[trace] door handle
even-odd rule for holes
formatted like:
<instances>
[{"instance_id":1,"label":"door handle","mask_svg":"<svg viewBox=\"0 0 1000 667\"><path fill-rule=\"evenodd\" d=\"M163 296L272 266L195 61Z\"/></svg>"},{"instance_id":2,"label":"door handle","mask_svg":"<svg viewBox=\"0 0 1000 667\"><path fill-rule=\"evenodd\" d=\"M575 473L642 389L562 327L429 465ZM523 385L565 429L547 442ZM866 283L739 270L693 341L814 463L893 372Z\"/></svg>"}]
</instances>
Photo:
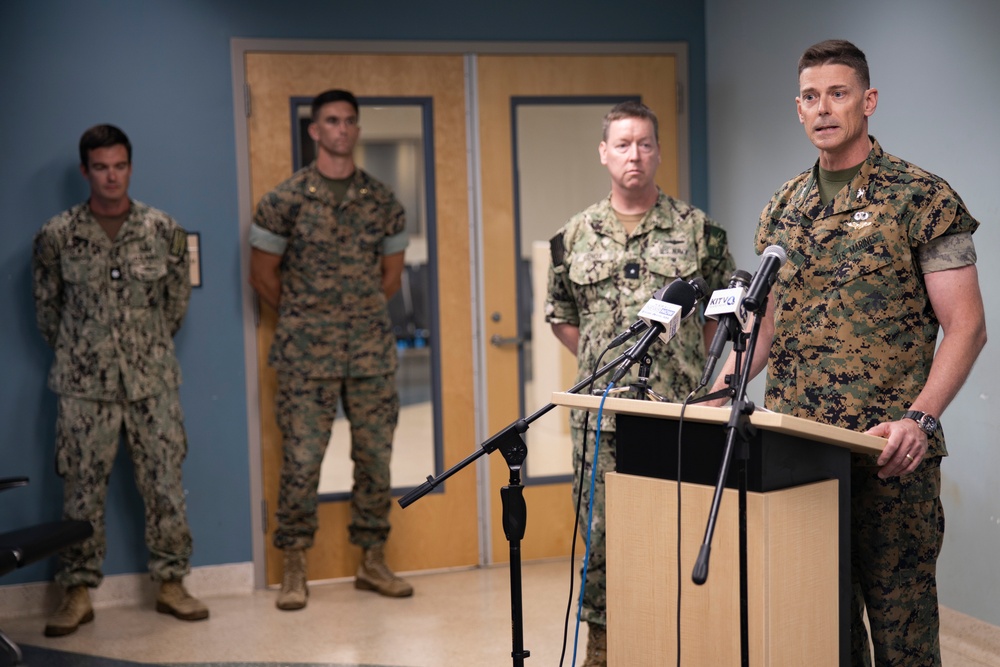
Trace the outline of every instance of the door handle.
<instances>
[{"instance_id":1,"label":"door handle","mask_svg":"<svg viewBox=\"0 0 1000 667\"><path fill-rule=\"evenodd\" d=\"M504 337L498 334L494 334L490 339L490 343L495 346L499 347L511 345L517 345L519 346L524 343L524 339L518 336L514 337Z\"/></svg>"}]
</instances>

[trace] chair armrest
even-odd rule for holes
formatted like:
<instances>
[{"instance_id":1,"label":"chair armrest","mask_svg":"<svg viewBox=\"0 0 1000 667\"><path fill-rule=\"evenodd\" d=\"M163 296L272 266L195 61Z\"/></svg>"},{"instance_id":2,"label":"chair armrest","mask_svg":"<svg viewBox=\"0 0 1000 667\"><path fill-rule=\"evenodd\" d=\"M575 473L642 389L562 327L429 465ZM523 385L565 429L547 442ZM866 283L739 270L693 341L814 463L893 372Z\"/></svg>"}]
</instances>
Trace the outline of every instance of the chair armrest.
<instances>
[{"instance_id":1,"label":"chair armrest","mask_svg":"<svg viewBox=\"0 0 1000 667\"><path fill-rule=\"evenodd\" d=\"M29 477L20 477L0 478L0 491L6 490L8 489L27 485L29 481Z\"/></svg>"}]
</instances>

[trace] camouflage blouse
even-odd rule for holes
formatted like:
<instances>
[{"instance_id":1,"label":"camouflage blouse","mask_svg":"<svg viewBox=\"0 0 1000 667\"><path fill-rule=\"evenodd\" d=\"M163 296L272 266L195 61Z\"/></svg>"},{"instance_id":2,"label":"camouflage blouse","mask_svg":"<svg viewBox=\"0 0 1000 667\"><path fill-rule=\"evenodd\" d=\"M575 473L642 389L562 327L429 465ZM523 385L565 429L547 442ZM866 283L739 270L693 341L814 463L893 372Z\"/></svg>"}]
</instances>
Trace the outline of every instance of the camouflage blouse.
<instances>
[{"instance_id":1,"label":"camouflage blouse","mask_svg":"<svg viewBox=\"0 0 1000 667\"><path fill-rule=\"evenodd\" d=\"M281 294L279 317L268 362L279 372L289 372L314 378L366 377L393 373L397 366L395 339L381 282L381 266L385 238L404 234L405 223L404 211L388 187L358 168L343 201L337 203L314 165L301 170L260 199L253 222L255 226L285 240L281 264Z\"/></svg>"},{"instance_id":2,"label":"camouflage blouse","mask_svg":"<svg viewBox=\"0 0 1000 667\"><path fill-rule=\"evenodd\" d=\"M113 242L91 213L88 203L80 204L49 220L35 236L33 270L37 325L56 353L49 377L49 388L61 395L107 401L144 399L178 387L181 378L172 338L180 326L187 309L191 291L186 233L168 214L133 200L127 218Z\"/></svg>"},{"instance_id":3,"label":"camouflage blouse","mask_svg":"<svg viewBox=\"0 0 1000 667\"><path fill-rule=\"evenodd\" d=\"M785 184L762 212L756 238L757 252L774 243L783 247L789 256L773 289L775 328L766 381L767 408L861 432L883 421L900 419L926 383L935 349L939 324L929 301L917 248L942 235L973 232L978 226L959 197L944 180L885 152L873 137L873 149L852 182L826 206L821 203L813 167ZM931 438L929 456L946 454L942 431Z\"/></svg>"},{"instance_id":4,"label":"camouflage blouse","mask_svg":"<svg viewBox=\"0 0 1000 667\"><path fill-rule=\"evenodd\" d=\"M562 261L550 265L545 313L548 323L568 323L579 327L578 380L589 377L608 342L635 321L638 313L654 292L678 278L704 277L711 290L726 287L735 265L728 249L725 231L699 209L662 193L631 235L627 235L612 209L610 196L573 217L557 234L563 245ZM701 318L696 314L684 321L674 339L667 346L657 342L650 351L653 362L649 379L650 388L672 400L681 400L697 386L706 358ZM636 381L638 364L621 380L620 387ZM582 428L584 411L572 411L572 425ZM600 362L609 363L626 348L611 350ZM616 421L606 415L602 422L603 430L614 430ZM594 386L604 388L611 377L606 376Z\"/></svg>"}]
</instances>

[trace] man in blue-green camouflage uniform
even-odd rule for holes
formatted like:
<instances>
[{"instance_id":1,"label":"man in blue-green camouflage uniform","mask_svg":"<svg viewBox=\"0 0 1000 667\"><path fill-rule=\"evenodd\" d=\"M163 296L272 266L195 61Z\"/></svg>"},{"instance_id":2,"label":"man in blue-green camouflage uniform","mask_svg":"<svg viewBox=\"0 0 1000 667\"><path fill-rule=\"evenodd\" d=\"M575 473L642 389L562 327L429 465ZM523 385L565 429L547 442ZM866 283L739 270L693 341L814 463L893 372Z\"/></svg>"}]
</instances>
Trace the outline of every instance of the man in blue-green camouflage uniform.
<instances>
[{"instance_id":1,"label":"man in blue-green camouflage uniform","mask_svg":"<svg viewBox=\"0 0 1000 667\"><path fill-rule=\"evenodd\" d=\"M871 665L869 638L861 617L867 609L877 667L927 667L941 665L935 565L943 542L944 518L940 500L941 462L946 453L944 434L937 421L962 386L987 338L972 235L978 226L958 195L940 178L887 153L868 132L868 119L876 109L879 92L871 87L866 56L850 42L832 40L809 47L799 61L798 117L819 153L818 163L782 186L763 211L755 240L759 252L772 243L784 248L788 256L768 301L751 370L756 375L767 363L766 408L888 439L881 456L852 456L851 547L853 590L851 664ZM939 330L944 333L935 353ZM732 371L732 357L723 372Z\"/></svg>"},{"instance_id":2,"label":"man in blue-green camouflage uniform","mask_svg":"<svg viewBox=\"0 0 1000 667\"><path fill-rule=\"evenodd\" d=\"M105 507L107 487L122 431L134 465L136 483L145 503L145 534L151 577L159 583L155 609L184 620L203 620L210 614L205 606L186 591L181 580L189 573L193 542L187 521L182 473L187 444L178 392L181 376L172 338L181 325L191 294L187 234L169 215L129 198L128 187L132 169L130 140L118 127L100 124L86 131L79 142L80 169L90 186L90 199L47 221L35 238L33 272L37 322L44 339L56 350L48 385L59 395L55 463L64 483L64 518L91 521L94 536L63 551L56 580L67 589L58 608L46 623L46 636L67 635L94 618L88 589L100 585L105 551Z\"/></svg>"},{"instance_id":3,"label":"man in blue-green camouflage uniform","mask_svg":"<svg viewBox=\"0 0 1000 667\"><path fill-rule=\"evenodd\" d=\"M570 219L551 241L552 261L549 272L546 317L558 339L578 358L578 380L591 376L601 353L612 339L636 320L639 311L658 289L679 278L703 277L712 289L725 288L735 265L727 247L726 232L697 208L664 194L654 182L660 156L656 115L639 102L624 102L614 107L605 117L599 154L611 177L611 195ZM586 667L606 666L606 619L605 506L604 473L615 470L615 419L606 415L602 420L590 535L591 544L581 616L589 625ZM648 387L670 401L681 400L697 387L706 359L706 342L711 340L715 323L705 324L696 316L683 321L667 352L653 352ZM588 527L589 488L596 440L596 419L591 416L585 434L585 410L571 412L571 435L574 451L574 497L584 490L578 521L585 535ZM637 366L621 380L621 387L637 381ZM586 438L586 470L580 470Z\"/></svg>"},{"instance_id":4,"label":"man in blue-green camouflage uniform","mask_svg":"<svg viewBox=\"0 0 1000 667\"><path fill-rule=\"evenodd\" d=\"M276 187L260 200L251 229L251 283L261 299L279 312L269 363L277 372L276 414L283 437L283 455L274 546L284 551L283 583L276 604L282 610L305 608L308 595L305 551L312 546L317 525L318 486L321 466L339 401L351 425L351 457L354 463L349 540L364 550L356 576L355 587L393 597L412 596L413 588L387 568L383 547L390 529L390 455L400 405L395 383L397 356L387 302L400 288L407 240L404 211L389 189L354 164L353 151L359 135L357 100L350 92L332 89L314 98L309 132L318 147L316 161Z\"/></svg>"}]
</instances>

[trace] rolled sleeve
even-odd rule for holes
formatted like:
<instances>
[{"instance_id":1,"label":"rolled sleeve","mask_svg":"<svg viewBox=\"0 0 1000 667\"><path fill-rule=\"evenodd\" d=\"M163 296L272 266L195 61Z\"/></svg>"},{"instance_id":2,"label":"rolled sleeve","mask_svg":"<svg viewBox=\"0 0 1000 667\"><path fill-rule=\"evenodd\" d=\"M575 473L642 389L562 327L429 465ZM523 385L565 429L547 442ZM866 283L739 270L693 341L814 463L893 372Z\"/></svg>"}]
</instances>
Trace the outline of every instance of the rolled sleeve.
<instances>
[{"instance_id":1,"label":"rolled sleeve","mask_svg":"<svg viewBox=\"0 0 1000 667\"><path fill-rule=\"evenodd\" d=\"M971 233L967 231L938 237L918 247L917 251L920 264L923 273L929 273L958 268L977 263L977 255Z\"/></svg>"},{"instance_id":2,"label":"rolled sleeve","mask_svg":"<svg viewBox=\"0 0 1000 667\"><path fill-rule=\"evenodd\" d=\"M385 256L396 254L405 250L409 243L408 234L404 231L384 238L382 242L382 254Z\"/></svg>"},{"instance_id":3,"label":"rolled sleeve","mask_svg":"<svg viewBox=\"0 0 1000 667\"><path fill-rule=\"evenodd\" d=\"M280 235L265 229L253 222L250 229L249 242L252 247L271 254L278 255L283 255L288 244L288 239Z\"/></svg>"}]
</instances>

